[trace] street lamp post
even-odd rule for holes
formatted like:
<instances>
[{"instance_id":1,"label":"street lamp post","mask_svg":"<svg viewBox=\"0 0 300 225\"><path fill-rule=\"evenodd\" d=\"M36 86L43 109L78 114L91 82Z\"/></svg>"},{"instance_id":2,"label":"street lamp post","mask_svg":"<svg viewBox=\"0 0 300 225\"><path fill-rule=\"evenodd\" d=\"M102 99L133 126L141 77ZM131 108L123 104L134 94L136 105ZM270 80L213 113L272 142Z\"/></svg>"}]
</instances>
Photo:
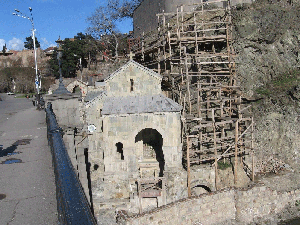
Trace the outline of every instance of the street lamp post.
<instances>
[{"instance_id":1,"label":"street lamp post","mask_svg":"<svg viewBox=\"0 0 300 225\"><path fill-rule=\"evenodd\" d=\"M30 6L29 9L31 17L28 16L17 9L15 9L15 12L17 13L13 13L13 15L21 17L27 19L31 22L32 26L32 37L34 49L35 68L36 77L35 79L35 83L37 95L37 104L36 104L39 108L40 104L40 95L41 81L40 77L38 73L37 58L36 48L35 37L35 32L33 18L32 12L32 8Z\"/></svg>"},{"instance_id":2,"label":"street lamp post","mask_svg":"<svg viewBox=\"0 0 300 225\"><path fill-rule=\"evenodd\" d=\"M58 43L57 56L59 67L59 76L60 74L59 81L59 87L52 93L55 94L61 94L59 95L67 94L71 94L65 87L63 83L62 69L61 60L63 54L63 50L62 45L63 41L62 41L59 36L59 39L55 42Z\"/></svg>"},{"instance_id":3,"label":"street lamp post","mask_svg":"<svg viewBox=\"0 0 300 225\"><path fill-rule=\"evenodd\" d=\"M57 56L57 58L59 66L59 81L61 84L63 80L62 76L61 61L62 56L63 52L62 45L61 47L62 43L62 40L59 38L56 42L58 43Z\"/></svg>"}]
</instances>

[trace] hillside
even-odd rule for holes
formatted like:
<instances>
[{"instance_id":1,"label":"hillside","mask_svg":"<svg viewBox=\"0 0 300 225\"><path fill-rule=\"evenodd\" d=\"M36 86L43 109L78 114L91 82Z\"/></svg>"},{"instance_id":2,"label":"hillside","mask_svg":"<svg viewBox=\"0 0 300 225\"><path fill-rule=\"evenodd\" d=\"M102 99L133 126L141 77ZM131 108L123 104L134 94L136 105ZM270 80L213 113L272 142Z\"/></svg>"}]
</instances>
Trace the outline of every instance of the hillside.
<instances>
[{"instance_id":1,"label":"hillside","mask_svg":"<svg viewBox=\"0 0 300 225\"><path fill-rule=\"evenodd\" d=\"M34 54L34 50L25 50L21 51L13 51L13 54L8 56L0 56L0 93L3 92L13 91L13 87L15 86L15 92L21 93L25 93L34 92L35 88L34 82L35 78L35 71ZM48 76L49 72L47 60L50 59L46 55L41 49L37 49L37 55L38 69L42 77L42 91L46 91L53 82L54 78Z\"/></svg>"},{"instance_id":2,"label":"hillside","mask_svg":"<svg viewBox=\"0 0 300 225\"><path fill-rule=\"evenodd\" d=\"M298 5L284 7L278 4L256 3L251 6L237 7L233 12L234 36L234 48L236 53L237 73L241 86L244 90L244 95L252 104L252 112L254 116L256 124L256 132L255 136L257 165L259 170L266 171L276 172L283 167L287 167L297 171L299 170L300 136L299 116L300 64L300 18Z\"/></svg>"}]
</instances>

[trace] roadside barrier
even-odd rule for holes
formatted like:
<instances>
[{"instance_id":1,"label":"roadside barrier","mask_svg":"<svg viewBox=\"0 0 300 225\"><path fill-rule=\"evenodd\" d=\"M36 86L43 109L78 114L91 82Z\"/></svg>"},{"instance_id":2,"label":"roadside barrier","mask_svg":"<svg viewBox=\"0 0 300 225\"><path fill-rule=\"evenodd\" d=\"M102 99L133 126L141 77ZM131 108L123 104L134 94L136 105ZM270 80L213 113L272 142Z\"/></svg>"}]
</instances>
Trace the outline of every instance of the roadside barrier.
<instances>
[{"instance_id":1,"label":"roadside barrier","mask_svg":"<svg viewBox=\"0 0 300 225\"><path fill-rule=\"evenodd\" d=\"M48 103L46 110L47 133L48 143L51 149L56 183L56 191L57 203L59 225L60 224L96 225L97 224L78 177L77 176L70 159L63 141L61 128L58 126L55 115L53 112L51 103Z\"/></svg>"}]
</instances>

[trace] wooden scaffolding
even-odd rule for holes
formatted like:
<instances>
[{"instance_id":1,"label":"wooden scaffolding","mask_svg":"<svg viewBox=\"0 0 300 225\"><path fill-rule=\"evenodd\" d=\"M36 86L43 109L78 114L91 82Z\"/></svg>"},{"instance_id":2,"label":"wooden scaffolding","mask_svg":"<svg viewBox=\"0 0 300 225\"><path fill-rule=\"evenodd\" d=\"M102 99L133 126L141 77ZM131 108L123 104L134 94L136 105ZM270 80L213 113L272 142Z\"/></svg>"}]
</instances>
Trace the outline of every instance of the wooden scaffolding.
<instances>
[{"instance_id":1,"label":"wooden scaffolding","mask_svg":"<svg viewBox=\"0 0 300 225\"><path fill-rule=\"evenodd\" d=\"M254 180L253 143L253 118L247 114L249 106L245 105L242 99L240 88L237 84L234 57L234 51L232 45L232 29L230 0L221 0L206 2L201 1L197 4L178 6L177 12L157 14L158 20L158 31L151 34L143 35L140 42L132 48L137 61L163 75L163 88L168 91L168 95L183 106L183 114L182 112L184 153L186 153L186 164L188 172L188 178L189 196L191 193L190 188L190 166L194 164L207 163L213 163L215 167L215 173L216 189L218 189L218 161L222 159L230 159L234 166L235 185L237 181L237 164L240 163L249 176ZM252 160L245 162L244 157L252 154Z\"/></svg>"}]
</instances>

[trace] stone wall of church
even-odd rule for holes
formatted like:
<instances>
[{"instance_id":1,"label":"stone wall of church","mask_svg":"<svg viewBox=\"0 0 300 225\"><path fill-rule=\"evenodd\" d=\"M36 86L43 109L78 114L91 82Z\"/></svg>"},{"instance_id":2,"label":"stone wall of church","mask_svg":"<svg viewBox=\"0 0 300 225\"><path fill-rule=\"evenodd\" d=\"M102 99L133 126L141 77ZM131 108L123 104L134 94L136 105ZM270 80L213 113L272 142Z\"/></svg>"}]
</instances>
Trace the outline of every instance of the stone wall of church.
<instances>
[{"instance_id":1,"label":"stone wall of church","mask_svg":"<svg viewBox=\"0 0 300 225\"><path fill-rule=\"evenodd\" d=\"M91 167L97 166L97 170L92 171L92 189L95 209L95 213L99 215L104 209L110 201L114 202L115 208L119 208L122 203L126 205L126 209L135 212L139 208L137 197L132 195L137 194L136 180L140 177L139 162L143 161L143 145L142 141L136 142L136 137L138 133L145 129L149 129L157 131L161 135L163 144L162 149L165 161L164 176L167 177L167 203L172 202L182 198L182 191L186 186L186 173L182 166L182 147L180 135L181 129L180 112L170 113L156 113L128 114L123 116L117 115L103 116L103 132L99 130L89 136L89 153L91 156ZM116 143L122 143L123 147L123 159L117 149Z\"/></svg>"},{"instance_id":2,"label":"stone wall of church","mask_svg":"<svg viewBox=\"0 0 300 225\"><path fill-rule=\"evenodd\" d=\"M180 133L181 129L180 113L146 113L142 114L136 114L120 116L104 116L104 138L106 141L104 156L105 171L107 173L115 171L120 171L124 174L128 173L131 178L135 179L139 177L139 162L144 161L143 154L143 142L140 141L136 142L136 135L144 129L152 129L157 131L162 137L162 149L165 163L164 168L164 175L178 172L178 171L182 172L182 147ZM169 188L168 198L169 202L173 201L174 196L181 190L181 184L177 183L179 185L172 185L173 189ZM116 143L123 143L123 150L124 160L121 160L120 155L117 151ZM173 179L169 179L168 183L173 184ZM123 191L128 192L128 188Z\"/></svg>"},{"instance_id":3,"label":"stone wall of church","mask_svg":"<svg viewBox=\"0 0 300 225\"><path fill-rule=\"evenodd\" d=\"M159 74L153 75L146 75L149 69L143 68L139 68L132 65L126 68L122 72L122 76L114 76L110 79L106 81L107 93L107 97L121 97L132 96L153 95L157 95L162 93L161 88L161 78ZM155 72L150 72L153 73Z\"/></svg>"},{"instance_id":4,"label":"stone wall of church","mask_svg":"<svg viewBox=\"0 0 300 225\"><path fill-rule=\"evenodd\" d=\"M121 209L131 213L139 212L139 205L137 180L142 177L152 179L156 177L165 177L167 194L163 190L157 201L159 206L183 198L180 194L186 185L186 173L182 165L181 121L180 114L180 107L171 101L156 95L162 95L161 86L162 77L158 74L131 61L106 79L105 84L101 84L106 91L100 95L84 105L85 115L85 126L94 125L95 129L92 132L87 128L89 147L88 152L91 165L91 183L95 215L101 220L114 221L115 211ZM148 98L150 104L157 105L158 111L161 103L162 111L173 110L178 112L152 112L151 105L147 105ZM109 106L111 102L123 101L125 110L121 113L118 108L114 111L117 105ZM147 209L147 200L142 202ZM146 100L141 103L140 98Z\"/></svg>"},{"instance_id":5,"label":"stone wall of church","mask_svg":"<svg viewBox=\"0 0 300 225\"><path fill-rule=\"evenodd\" d=\"M135 163L142 157L142 148L140 148L139 143L135 143L135 138L138 133L144 129L148 128L157 130L161 135L163 139L163 151L165 158L166 171L167 169L175 167L181 167L182 150L180 141L181 139L181 129L180 113L154 113L132 114L128 114L123 116L117 115L104 116L103 118L104 122L103 127L104 136L106 140L105 150L107 155L112 158L107 157L106 171L115 171L116 167L115 162L119 156L116 150L116 143L120 142L123 144L125 161ZM125 170L130 171L132 166L136 168L138 167L131 165L124 166Z\"/></svg>"},{"instance_id":6,"label":"stone wall of church","mask_svg":"<svg viewBox=\"0 0 300 225\"><path fill-rule=\"evenodd\" d=\"M103 177L104 166L103 159L103 147L102 149L103 141L103 119L101 113L103 107L103 103L100 99L100 101L91 102L88 104L84 106L85 110L86 111L84 121L85 119L85 123L88 127L90 125L94 125L96 129L93 133L89 133L88 135L89 151L89 161L91 164L91 178L92 184L96 184L94 183L101 177Z\"/></svg>"}]
</instances>

